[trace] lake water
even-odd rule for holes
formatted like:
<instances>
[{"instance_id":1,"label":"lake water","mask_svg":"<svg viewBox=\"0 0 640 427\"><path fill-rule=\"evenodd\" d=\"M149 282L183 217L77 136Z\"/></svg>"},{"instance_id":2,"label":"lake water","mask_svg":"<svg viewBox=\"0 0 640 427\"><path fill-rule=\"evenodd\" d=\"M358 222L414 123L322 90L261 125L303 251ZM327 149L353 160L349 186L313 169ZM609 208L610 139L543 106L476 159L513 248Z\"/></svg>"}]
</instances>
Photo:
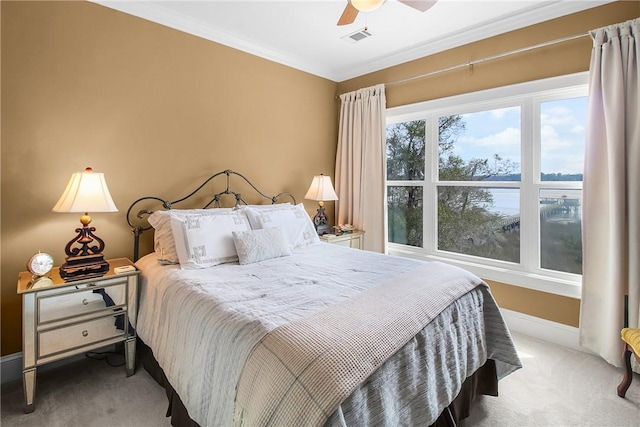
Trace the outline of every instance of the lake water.
<instances>
[{"instance_id":1,"label":"lake water","mask_svg":"<svg viewBox=\"0 0 640 427\"><path fill-rule=\"evenodd\" d=\"M487 190L489 190L493 196L494 202L493 206L486 207L491 212L507 216L518 215L520 211L520 191L517 189L504 189L492 188ZM580 206L581 190L569 190L541 189L541 198L573 200L578 199L578 204Z\"/></svg>"}]
</instances>

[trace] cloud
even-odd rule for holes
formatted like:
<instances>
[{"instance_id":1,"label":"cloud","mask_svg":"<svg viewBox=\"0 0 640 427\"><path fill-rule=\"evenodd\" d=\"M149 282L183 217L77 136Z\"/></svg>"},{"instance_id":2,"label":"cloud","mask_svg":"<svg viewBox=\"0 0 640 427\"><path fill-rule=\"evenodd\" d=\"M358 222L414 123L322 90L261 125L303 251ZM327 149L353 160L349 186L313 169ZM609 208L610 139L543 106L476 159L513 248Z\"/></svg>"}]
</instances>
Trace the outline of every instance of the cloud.
<instances>
[{"instance_id":1,"label":"cloud","mask_svg":"<svg viewBox=\"0 0 640 427\"><path fill-rule=\"evenodd\" d=\"M582 173L585 125L582 112L584 100L579 99L542 102L539 127L541 142L540 150L542 171L546 173ZM520 125L520 106L482 111L462 115L467 125L466 132L459 136L454 146L455 153L467 161L473 158L482 159L491 159L496 154L517 164L521 164L522 140Z\"/></svg>"},{"instance_id":2,"label":"cloud","mask_svg":"<svg viewBox=\"0 0 640 427\"><path fill-rule=\"evenodd\" d=\"M459 137L455 145L455 152L466 160L473 158L492 158L494 154L499 154L504 160L508 159L519 164L520 162L521 131L517 128L507 128L497 133L481 137L477 137L467 134Z\"/></svg>"},{"instance_id":3,"label":"cloud","mask_svg":"<svg viewBox=\"0 0 640 427\"><path fill-rule=\"evenodd\" d=\"M548 173L562 173L569 174L582 173L583 165L583 144L580 136L575 133L562 136L555 127L548 125L544 125L541 129L541 172Z\"/></svg>"},{"instance_id":4,"label":"cloud","mask_svg":"<svg viewBox=\"0 0 640 427\"><path fill-rule=\"evenodd\" d=\"M557 131L555 127L547 125L541 127L541 150L543 155L546 153L559 150L569 148L575 146L575 142L567 140L566 138L562 138Z\"/></svg>"},{"instance_id":5,"label":"cloud","mask_svg":"<svg viewBox=\"0 0 640 427\"><path fill-rule=\"evenodd\" d=\"M520 107L509 107L505 108L502 108L490 110L478 111L478 112L462 114L465 119L471 118L469 117L482 118L488 116L492 119L496 119L499 120L504 118L508 114L514 114L519 117L520 111Z\"/></svg>"},{"instance_id":6,"label":"cloud","mask_svg":"<svg viewBox=\"0 0 640 427\"><path fill-rule=\"evenodd\" d=\"M496 119L500 119L504 117L507 113L514 112L519 112L519 107L510 107L508 108L496 109L489 111L492 117Z\"/></svg>"},{"instance_id":7,"label":"cloud","mask_svg":"<svg viewBox=\"0 0 640 427\"><path fill-rule=\"evenodd\" d=\"M579 126L583 121L576 118L574 110L565 106L556 105L552 107L542 107L543 112L541 112L541 125L551 125L555 126L562 125L568 127L572 125Z\"/></svg>"},{"instance_id":8,"label":"cloud","mask_svg":"<svg viewBox=\"0 0 640 427\"><path fill-rule=\"evenodd\" d=\"M583 156L576 154L568 153L565 151L560 151L558 152L554 152L553 156L543 156L541 163L541 172L546 173L578 174L583 173Z\"/></svg>"},{"instance_id":9,"label":"cloud","mask_svg":"<svg viewBox=\"0 0 640 427\"><path fill-rule=\"evenodd\" d=\"M570 129L571 134L572 133L584 133L585 131L585 127L582 125L578 124L574 126Z\"/></svg>"}]
</instances>

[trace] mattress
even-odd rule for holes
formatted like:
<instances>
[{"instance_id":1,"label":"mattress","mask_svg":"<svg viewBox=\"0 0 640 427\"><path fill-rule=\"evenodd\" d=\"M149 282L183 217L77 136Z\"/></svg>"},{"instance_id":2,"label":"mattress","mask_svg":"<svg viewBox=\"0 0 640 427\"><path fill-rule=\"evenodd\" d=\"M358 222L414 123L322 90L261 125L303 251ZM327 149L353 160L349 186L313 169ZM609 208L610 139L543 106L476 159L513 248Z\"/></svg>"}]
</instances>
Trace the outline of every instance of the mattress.
<instances>
[{"instance_id":1,"label":"mattress","mask_svg":"<svg viewBox=\"0 0 640 427\"><path fill-rule=\"evenodd\" d=\"M154 254L147 255L136 263L142 274L137 333L150 348L169 381L181 398L191 418L200 425L231 425L233 420L235 391L246 361L254 347L270 332L281 326L316 314L425 265L421 262L321 243L294 250L291 256L241 266L235 263L197 270L182 270L176 265L161 266ZM476 278L477 286L452 303L351 393L328 418L326 425L374 424L378 425L417 424L429 425L454 398L465 380L489 359L495 360L499 378L508 374L521 366L505 325L486 285ZM443 264L433 263L434 278Z\"/></svg>"}]
</instances>

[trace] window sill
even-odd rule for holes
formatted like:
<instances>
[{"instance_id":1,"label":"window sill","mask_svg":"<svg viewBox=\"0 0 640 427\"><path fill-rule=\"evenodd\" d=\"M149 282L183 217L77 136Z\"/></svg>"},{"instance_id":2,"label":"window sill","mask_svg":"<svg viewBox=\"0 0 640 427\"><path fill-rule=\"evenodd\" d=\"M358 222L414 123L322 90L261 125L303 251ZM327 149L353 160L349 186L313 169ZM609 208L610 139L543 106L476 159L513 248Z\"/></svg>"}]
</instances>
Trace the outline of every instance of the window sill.
<instances>
[{"instance_id":1,"label":"window sill","mask_svg":"<svg viewBox=\"0 0 640 427\"><path fill-rule=\"evenodd\" d=\"M426 261L437 261L453 265L469 271L477 275L484 280L494 281L525 288L568 297L577 299L581 299L581 282L561 279L542 275L512 270L502 267L491 266L439 256L423 254L408 250L395 247L389 247L387 252L389 255L406 257Z\"/></svg>"}]
</instances>

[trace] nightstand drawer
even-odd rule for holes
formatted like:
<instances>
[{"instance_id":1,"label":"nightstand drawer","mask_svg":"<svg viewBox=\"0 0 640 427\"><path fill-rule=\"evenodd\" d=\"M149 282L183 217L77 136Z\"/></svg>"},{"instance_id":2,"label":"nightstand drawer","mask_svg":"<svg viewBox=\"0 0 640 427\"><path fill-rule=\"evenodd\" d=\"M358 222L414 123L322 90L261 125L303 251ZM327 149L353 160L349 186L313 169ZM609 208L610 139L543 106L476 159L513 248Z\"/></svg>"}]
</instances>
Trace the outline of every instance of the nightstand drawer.
<instances>
[{"instance_id":1,"label":"nightstand drawer","mask_svg":"<svg viewBox=\"0 0 640 427\"><path fill-rule=\"evenodd\" d=\"M37 308L38 324L49 322L103 310L107 307L105 300L101 292L105 292L115 305L124 305L125 302L124 297L126 290L126 283L110 286L95 292L93 287L88 287L87 290L70 293L45 295L37 297Z\"/></svg>"},{"instance_id":2,"label":"nightstand drawer","mask_svg":"<svg viewBox=\"0 0 640 427\"><path fill-rule=\"evenodd\" d=\"M38 357L45 357L57 353L93 344L105 340L125 335L125 331L116 328L116 317L121 316L121 319L125 319L125 312L121 311L114 315L93 320L64 327L38 332ZM124 320L120 321L124 324Z\"/></svg>"}]
</instances>

